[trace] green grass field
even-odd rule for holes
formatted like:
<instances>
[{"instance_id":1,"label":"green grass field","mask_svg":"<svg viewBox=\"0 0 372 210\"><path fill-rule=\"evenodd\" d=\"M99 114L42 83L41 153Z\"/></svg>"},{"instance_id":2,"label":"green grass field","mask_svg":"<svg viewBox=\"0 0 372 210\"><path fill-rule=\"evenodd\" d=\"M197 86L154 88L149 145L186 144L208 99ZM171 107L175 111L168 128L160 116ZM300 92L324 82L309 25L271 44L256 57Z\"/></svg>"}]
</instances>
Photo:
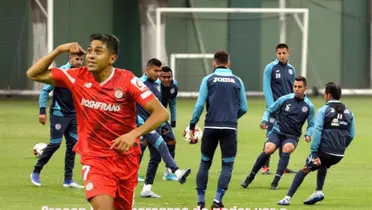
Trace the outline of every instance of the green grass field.
<instances>
[{"instance_id":1,"label":"green grass field","mask_svg":"<svg viewBox=\"0 0 372 210\"><path fill-rule=\"evenodd\" d=\"M42 142L49 143L49 126L42 126L37 122L38 108L37 101L12 100L0 101L0 138L1 142L0 153L0 209L9 210L41 210L43 205L52 208L87 208L91 207L85 200L84 190L72 189L66 189L62 187L64 164L64 155L65 147L64 142L61 148L44 168L41 175L42 187L36 188L31 184L29 176L37 159L31 154L34 143ZM372 98L345 98L344 101L356 116L356 137L347 152L343 161L329 171L324 188L325 200L314 206L305 206L301 203L314 191L316 182L316 172L308 175L287 209L322 209L326 210L351 209L372 209L372 187L371 140L370 125L372 117L372 113L369 108L372 103ZM266 176L259 174L248 189L241 189L240 184L250 170L255 160L262 149L265 132L258 128L264 108L264 102L262 98L254 99L248 98L249 108L248 113L239 121L238 144L238 151L230 187L224 198L225 207L230 208L236 206L242 208L272 208L281 209L275 203L285 195L295 175L284 175L277 191L269 190L273 175ZM192 172L186 184L181 185L176 182L167 182L162 180L162 175L164 168L164 162L159 168L153 188L154 192L162 196L162 199L143 199L138 196L144 184L139 184L136 191L135 207L181 207L194 208L196 203L195 181L200 159L200 145L188 145L182 138L182 132L189 122L195 100L179 100L178 105L178 118L175 133L178 140L176 155L176 160L181 168L192 167ZM220 153L218 149L209 176L209 184L207 192L207 206L210 206L215 193L221 162ZM298 170L302 167L309 152L309 145L302 138L296 152L291 157L289 168ZM75 178L77 182L82 183L80 157L76 157ZM140 174L144 176L148 161L148 151L145 156L140 169ZM278 156L276 152L272 157L271 171L276 171ZM324 102L319 98L312 100L317 110ZM203 117L199 124L202 128Z\"/></svg>"}]
</instances>

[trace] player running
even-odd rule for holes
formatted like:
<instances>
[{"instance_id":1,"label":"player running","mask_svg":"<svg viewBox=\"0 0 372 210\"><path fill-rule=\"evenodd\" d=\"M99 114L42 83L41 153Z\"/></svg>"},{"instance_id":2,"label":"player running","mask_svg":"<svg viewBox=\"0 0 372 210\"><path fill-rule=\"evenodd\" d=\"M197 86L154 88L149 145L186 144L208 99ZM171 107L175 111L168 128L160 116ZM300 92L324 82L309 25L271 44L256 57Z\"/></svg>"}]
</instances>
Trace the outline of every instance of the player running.
<instances>
[{"instance_id":1,"label":"player running","mask_svg":"<svg viewBox=\"0 0 372 210\"><path fill-rule=\"evenodd\" d=\"M292 198L306 176L308 174L312 171L318 170L317 175L317 186L315 191L308 199L304 201L304 204L311 205L323 200L324 198L323 188L328 168L340 162L344 156L345 151L355 137L355 123L353 114L340 100L342 91L340 86L332 82L326 84L325 93L324 97L326 104L318 110L315 122L315 127L313 135L313 141L311 145L311 154L307 157L305 166L297 173L287 194L283 199L278 202L278 205L289 205Z\"/></svg>"},{"instance_id":2,"label":"player running","mask_svg":"<svg viewBox=\"0 0 372 210\"><path fill-rule=\"evenodd\" d=\"M245 189L254 180L255 176L259 170L264 164L271 154L275 152L278 148L282 149L282 154L280 158L275 176L271 184L271 189L276 191L280 180L289 162L291 153L296 149L300 137L302 133L302 128L306 120L308 121L308 125L307 130L304 136L306 142L310 142L312 133L314 128L314 106L305 94L306 88L306 79L299 75L295 80L293 88L295 92L281 97L265 111L260 125L261 129L266 129L270 114L277 113L277 121L275 121L272 132L270 133L266 142L264 150L258 157L249 175L240 185Z\"/></svg>"},{"instance_id":3,"label":"player running","mask_svg":"<svg viewBox=\"0 0 372 210\"><path fill-rule=\"evenodd\" d=\"M87 67L72 69L65 71L55 67L49 72L48 68L57 57L64 52L75 53L86 52L76 43L69 43L61 45L33 65L27 72L27 76L32 80L53 85L59 87L66 87L72 92L74 104L76 109L78 124L78 141L74 149L75 153L81 154L82 172L86 193L86 197L94 209L117 210L132 209L134 190L137 184L137 179L139 164L139 158L141 151L139 145L139 137L157 128L169 118L166 110L145 85L128 70L118 69L113 67L118 55L119 47L119 41L114 35L104 34L92 34L86 57ZM151 115L142 126L136 128L136 103L141 104Z\"/></svg>"},{"instance_id":4,"label":"player running","mask_svg":"<svg viewBox=\"0 0 372 210\"><path fill-rule=\"evenodd\" d=\"M84 188L73 181L73 170L75 163L75 153L72 151L77 141L77 129L76 114L72 99L71 92L65 88L56 87L46 84L43 88L39 97L39 103L40 111L38 119L41 124L45 125L47 120L46 109L49 94L53 89L53 99L50 108L50 142L44 150L37 162L31 175L31 182L36 186L41 186L40 176L41 171L61 145L62 139L64 135L66 141L65 164L65 170L63 187L80 188ZM70 54L68 63L60 67L60 69L64 70L81 67L83 60L83 54Z\"/></svg>"},{"instance_id":5,"label":"player running","mask_svg":"<svg viewBox=\"0 0 372 210\"><path fill-rule=\"evenodd\" d=\"M198 204L199 209L205 208L205 194L207 187L209 171L218 143L220 143L222 158L222 168L215 197L213 201L212 208L220 208L224 207L222 199L228 188L229 183L231 179L233 167L237 151L237 129L238 119L244 115L247 111L247 102L244 84L241 79L233 74L230 68L230 55L225 51L217 51L214 56L213 65L215 69L213 73L203 78L201 83L198 97L189 126L191 139L194 135L194 130L206 103L207 114L206 114L204 130L201 142L201 161L197 176L197 185Z\"/></svg>"}]
</instances>

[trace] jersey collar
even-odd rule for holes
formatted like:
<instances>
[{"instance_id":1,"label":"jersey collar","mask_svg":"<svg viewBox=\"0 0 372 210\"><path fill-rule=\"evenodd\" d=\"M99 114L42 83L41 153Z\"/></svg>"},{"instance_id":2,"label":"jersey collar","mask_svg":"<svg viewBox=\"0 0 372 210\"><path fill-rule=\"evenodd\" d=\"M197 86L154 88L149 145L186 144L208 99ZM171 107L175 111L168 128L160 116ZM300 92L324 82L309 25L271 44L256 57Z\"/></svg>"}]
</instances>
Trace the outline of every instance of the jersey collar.
<instances>
[{"instance_id":1,"label":"jersey collar","mask_svg":"<svg viewBox=\"0 0 372 210\"><path fill-rule=\"evenodd\" d=\"M337 100L329 100L327 103L327 104L332 103L341 103L341 101Z\"/></svg>"},{"instance_id":2,"label":"jersey collar","mask_svg":"<svg viewBox=\"0 0 372 210\"><path fill-rule=\"evenodd\" d=\"M214 70L215 73L232 73L231 69L227 69L229 68L218 66L220 67L216 67Z\"/></svg>"},{"instance_id":3,"label":"jersey collar","mask_svg":"<svg viewBox=\"0 0 372 210\"><path fill-rule=\"evenodd\" d=\"M283 65L287 65L289 63L288 59L286 63L283 63L279 61L279 59L274 60L279 64Z\"/></svg>"},{"instance_id":4,"label":"jersey collar","mask_svg":"<svg viewBox=\"0 0 372 210\"><path fill-rule=\"evenodd\" d=\"M105 80L100 83L100 86L102 86L108 83L113 77L115 72L115 68L112 67L112 71L109 77Z\"/></svg>"}]
</instances>

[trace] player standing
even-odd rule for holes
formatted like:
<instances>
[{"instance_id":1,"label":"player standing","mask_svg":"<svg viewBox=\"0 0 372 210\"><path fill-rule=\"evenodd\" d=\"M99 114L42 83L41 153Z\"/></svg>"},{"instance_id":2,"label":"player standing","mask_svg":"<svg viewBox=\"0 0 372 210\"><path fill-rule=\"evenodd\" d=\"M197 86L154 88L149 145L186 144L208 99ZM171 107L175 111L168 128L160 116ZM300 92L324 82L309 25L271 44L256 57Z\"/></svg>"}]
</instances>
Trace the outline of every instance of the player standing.
<instances>
[{"instance_id":1,"label":"player standing","mask_svg":"<svg viewBox=\"0 0 372 210\"><path fill-rule=\"evenodd\" d=\"M48 72L49 67L59 54L64 52L75 53L86 52L76 43L70 43L61 45L33 65L27 72L27 76L32 80L60 87L67 87L72 93L78 121L78 142L74 148L75 152L81 155L81 162L83 166L82 174L86 191L86 197L94 209L116 210L120 209L125 210L132 208L134 192L137 182L139 163L139 156L141 152L139 145L139 137L155 129L168 119L168 114L166 110L145 85L129 71L115 68L112 66L117 59L119 46L119 41L114 35L104 34L93 34L90 38L90 42L87 52L86 59L87 67L65 70L54 68ZM136 103L140 104L152 114L142 126L136 128Z\"/></svg>"},{"instance_id":2,"label":"player standing","mask_svg":"<svg viewBox=\"0 0 372 210\"><path fill-rule=\"evenodd\" d=\"M324 198L323 188L328 168L340 162L344 156L345 151L355 137L355 123L353 114L340 100L342 91L340 86L332 82L326 84L325 93L324 97L326 104L317 111L313 136L313 141L311 145L311 153L307 158L305 167L298 172L297 173L287 194L283 199L278 202L279 205L289 205L292 198L306 176L308 174L312 171L318 170L317 175L317 185L316 190L308 199L304 201L304 204L311 205L323 200Z\"/></svg>"},{"instance_id":3,"label":"player standing","mask_svg":"<svg viewBox=\"0 0 372 210\"><path fill-rule=\"evenodd\" d=\"M291 153L296 149L300 137L302 133L302 128L306 120L308 121L308 127L304 136L307 143L311 141L311 137L314 127L314 107L305 94L306 88L306 79L299 75L295 80L293 88L295 92L281 97L268 108L264 113L260 127L266 130L270 114L276 113L277 121L275 121L272 132L270 132L263 151L258 157L250 173L243 182L241 185L245 189L254 180L255 176L259 170L264 164L272 153L274 153L278 148L282 149L282 154L280 158L275 176L271 184L271 189L276 190L279 182L289 162Z\"/></svg>"},{"instance_id":4,"label":"player standing","mask_svg":"<svg viewBox=\"0 0 372 210\"><path fill-rule=\"evenodd\" d=\"M198 207L201 209L205 207L205 194L207 187L208 177L209 171L217 145L220 143L222 158L222 168L219 179L216 194L211 208L220 208L224 207L222 200L231 179L234 162L237 151L237 120L247 112L247 102L244 84L240 78L234 75L230 69L230 55L225 51L217 51L214 56L213 65L215 69L213 73L203 78L200 86L199 95L193 113L192 118L189 125L191 137L193 137L195 127L199 120L201 114L204 108L205 103L207 104L206 108L207 112L206 114L204 130L201 142L201 161L197 177Z\"/></svg>"},{"instance_id":5,"label":"player standing","mask_svg":"<svg viewBox=\"0 0 372 210\"><path fill-rule=\"evenodd\" d=\"M169 104L171 123L166 123L165 128L162 132L162 134L167 143L169 150L174 160L175 159L175 155L176 141L175 136L173 130L176 126L176 107L178 91L178 83L173 77L172 69L167 66L163 66L160 77L161 85L161 102L166 109ZM174 173L172 173L170 169L166 168L163 175L163 180L168 180L173 181L178 180Z\"/></svg>"},{"instance_id":6,"label":"player standing","mask_svg":"<svg viewBox=\"0 0 372 210\"><path fill-rule=\"evenodd\" d=\"M40 173L42 169L48 162L53 155L60 147L63 136L65 136L66 143L65 162L65 171L63 187L84 188L72 180L75 160L75 153L72 151L77 141L77 129L76 114L73 103L71 92L65 88L56 87L46 84L43 88L39 97L39 103L40 111L38 119L41 124L45 125L47 120L46 111L46 107L49 93L53 90L53 99L50 108L50 142L44 150L37 162L31 175L31 182L36 186L41 186L40 177ZM83 54L70 54L68 63L60 67L60 69L64 70L81 67L83 60Z\"/></svg>"},{"instance_id":7,"label":"player standing","mask_svg":"<svg viewBox=\"0 0 372 210\"><path fill-rule=\"evenodd\" d=\"M294 67L288 62L289 52L289 48L287 44L281 43L276 46L276 55L277 59L267 65L264 71L263 78L263 90L265 98L266 104L266 108L268 108L280 97L288 94L293 93L293 84L296 77L296 71ZM276 117L276 113L272 113L269 120L267 129L266 138L272 130L274 122ZM262 174L270 174L269 166L270 160L270 155L262 169ZM285 173L296 173L289 169L285 169ZM279 150L279 156L281 156L281 150Z\"/></svg>"}]
</instances>

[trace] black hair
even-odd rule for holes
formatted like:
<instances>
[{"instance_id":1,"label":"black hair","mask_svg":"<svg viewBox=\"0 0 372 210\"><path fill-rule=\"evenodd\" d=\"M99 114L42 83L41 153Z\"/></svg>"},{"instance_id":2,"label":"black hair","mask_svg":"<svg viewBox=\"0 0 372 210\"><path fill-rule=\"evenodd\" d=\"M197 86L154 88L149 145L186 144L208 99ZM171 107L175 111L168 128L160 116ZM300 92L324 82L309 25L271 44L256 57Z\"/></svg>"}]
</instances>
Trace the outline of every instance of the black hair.
<instances>
[{"instance_id":1,"label":"black hair","mask_svg":"<svg viewBox=\"0 0 372 210\"><path fill-rule=\"evenodd\" d=\"M150 59L147 63L147 66L159 66L157 67L162 66L162 64L160 60L155 58Z\"/></svg>"},{"instance_id":2,"label":"black hair","mask_svg":"<svg viewBox=\"0 0 372 210\"><path fill-rule=\"evenodd\" d=\"M167 66L163 66L162 69L163 72L172 72L172 69L171 68Z\"/></svg>"},{"instance_id":3,"label":"black hair","mask_svg":"<svg viewBox=\"0 0 372 210\"><path fill-rule=\"evenodd\" d=\"M93 40L98 40L102 42L108 46L106 47L114 53L114 54L118 55L119 53L119 49L120 41L115 35L111 34L106 34L102 33L100 34L91 34L90 37L90 42L95 41Z\"/></svg>"},{"instance_id":4,"label":"black hair","mask_svg":"<svg viewBox=\"0 0 372 210\"><path fill-rule=\"evenodd\" d=\"M86 55L82 52L78 52L80 53L70 53L70 56L82 56Z\"/></svg>"},{"instance_id":5,"label":"black hair","mask_svg":"<svg viewBox=\"0 0 372 210\"><path fill-rule=\"evenodd\" d=\"M325 92L326 94L330 94L331 95L333 99L338 100L341 98L342 90L342 88L338 85L333 82L328 82L326 85Z\"/></svg>"},{"instance_id":6,"label":"black hair","mask_svg":"<svg viewBox=\"0 0 372 210\"><path fill-rule=\"evenodd\" d=\"M279 43L276 47L276 50L286 48L288 51L289 48L287 44L283 43Z\"/></svg>"},{"instance_id":7,"label":"black hair","mask_svg":"<svg viewBox=\"0 0 372 210\"><path fill-rule=\"evenodd\" d=\"M296 76L295 81L302 81L304 84L305 87L307 84L306 78L302 76Z\"/></svg>"},{"instance_id":8,"label":"black hair","mask_svg":"<svg viewBox=\"0 0 372 210\"><path fill-rule=\"evenodd\" d=\"M228 52L223 50L219 50L221 51L217 51L214 55L214 59L217 65L223 65L228 63L230 59L230 56Z\"/></svg>"}]
</instances>

